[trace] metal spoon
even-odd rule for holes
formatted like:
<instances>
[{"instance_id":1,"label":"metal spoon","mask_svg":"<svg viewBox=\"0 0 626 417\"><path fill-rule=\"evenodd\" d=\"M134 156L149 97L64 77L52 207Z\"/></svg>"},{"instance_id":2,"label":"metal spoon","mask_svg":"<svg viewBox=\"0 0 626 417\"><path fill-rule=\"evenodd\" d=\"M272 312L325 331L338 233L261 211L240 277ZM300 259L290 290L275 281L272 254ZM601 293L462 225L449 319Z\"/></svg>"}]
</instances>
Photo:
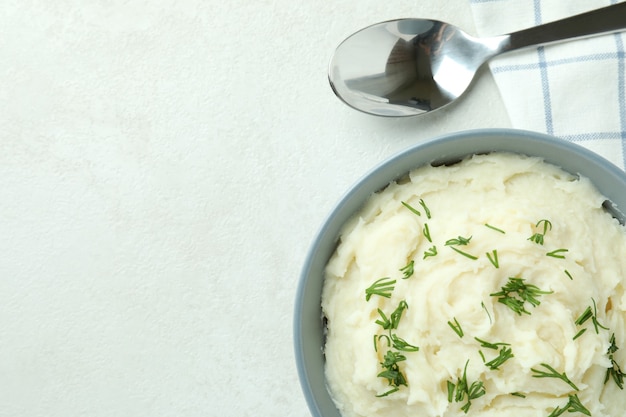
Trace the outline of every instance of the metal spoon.
<instances>
[{"instance_id":1,"label":"metal spoon","mask_svg":"<svg viewBox=\"0 0 626 417\"><path fill-rule=\"evenodd\" d=\"M439 109L451 103L467 90L480 67L494 56L523 48L577 38L587 37L626 29L626 1L599 9L506 35L484 38L473 37L454 26L440 21L423 19L401 19L379 23L365 28L349 37L337 47L329 68L329 81L336 95L351 107L364 112L381 116L413 116Z\"/></svg>"}]
</instances>

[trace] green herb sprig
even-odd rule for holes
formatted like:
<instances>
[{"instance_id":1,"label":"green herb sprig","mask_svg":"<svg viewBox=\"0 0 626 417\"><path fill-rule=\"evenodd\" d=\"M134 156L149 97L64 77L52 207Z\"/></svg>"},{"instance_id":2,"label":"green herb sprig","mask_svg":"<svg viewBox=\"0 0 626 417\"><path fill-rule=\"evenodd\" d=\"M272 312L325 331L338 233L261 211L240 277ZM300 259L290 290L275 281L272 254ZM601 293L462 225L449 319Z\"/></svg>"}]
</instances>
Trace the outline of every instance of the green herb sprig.
<instances>
[{"instance_id":1,"label":"green herb sprig","mask_svg":"<svg viewBox=\"0 0 626 417\"><path fill-rule=\"evenodd\" d=\"M424 252L423 260L429 257L433 257L437 255L437 250L436 246L433 246Z\"/></svg>"},{"instance_id":2,"label":"green herb sprig","mask_svg":"<svg viewBox=\"0 0 626 417\"><path fill-rule=\"evenodd\" d=\"M392 334L391 337L392 344L393 348L394 348L399 351L410 352L415 352L419 351L419 347L411 344L407 342L403 339L399 337L395 334Z\"/></svg>"},{"instance_id":3,"label":"green herb sprig","mask_svg":"<svg viewBox=\"0 0 626 417\"><path fill-rule=\"evenodd\" d=\"M447 323L454 332L461 338L464 336L464 332L456 318L453 318L454 322L448 321Z\"/></svg>"},{"instance_id":4,"label":"green herb sprig","mask_svg":"<svg viewBox=\"0 0 626 417\"><path fill-rule=\"evenodd\" d=\"M471 406L471 401L481 397L486 394L486 391L483 382L478 380L468 384L467 377L467 373L466 373L469 360L468 360L465 365L462 377L458 379L456 384L451 381L447 381L448 398L448 402L461 402L466 401L464 405L460 409L467 413Z\"/></svg>"},{"instance_id":5,"label":"green herb sprig","mask_svg":"<svg viewBox=\"0 0 626 417\"><path fill-rule=\"evenodd\" d=\"M401 279L407 279L411 277L414 273L414 260L411 260L407 265L400 269L400 270L403 274L403 278Z\"/></svg>"},{"instance_id":6,"label":"green herb sprig","mask_svg":"<svg viewBox=\"0 0 626 417\"><path fill-rule=\"evenodd\" d=\"M572 340L576 340L577 339L584 334L587 330L587 328L584 328L582 329L576 333L572 339Z\"/></svg>"},{"instance_id":7,"label":"green herb sprig","mask_svg":"<svg viewBox=\"0 0 626 417\"><path fill-rule=\"evenodd\" d=\"M502 234L506 234L506 232L505 231L501 229L486 223L487 224L484 224L486 227L491 229Z\"/></svg>"},{"instance_id":8,"label":"green herb sprig","mask_svg":"<svg viewBox=\"0 0 626 417\"><path fill-rule=\"evenodd\" d=\"M401 319L402 314L404 310L408 309L408 305L405 300L401 300L397 308L393 311L388 318L383 311L379 308L377 309L381 319L376 320L375 323L380 325L383 329L388 330L393 330L397 329Z\"/></svg>"},{"instance_id":9,"label":"green herb sprig","mask_svg":"<svg viewBox=\"0 0 626 417\"><path fill-rule=\"evenodd\" d=\"M488 310L484 302L481 302L481 306L486 313L489 319L490 324L493 324L493 321L491 315Z\"/></svg>"},{"instance_id":10,"label":"green herb sprig","mask_svg":"<svg viewBox=\"0 0 626 417\"><path fill-rule=\"evenodd\" d=\"M535 227L539 228L542 223L543 225L543 231L540 233L538 232L534 234L529 238L527 239L538 244L543 245L544 243L544 238L547 232L547 231L552 229L552 224L549 220L543 219L541 220L540 220L536 223Z\"/></svg>"},{"instance_id":11,"label":"green herb sprig","mask_svg":"<svg viewBox=\"0 0 626 417\"><path fill-rule=\"evenodd\" d=\"M489 295L498 297L498 302L502 303L519 315L526 314L530 315L530 313L525 307L526 301L534 307L540 305L538 298L540 295L551 294L553 291L544 291L532 284L526 284L524 279L517 277L510 277L506 285L501 288L501 291Z\"/></svg>"},{"instance_id":12,"label":"green herb sprig","mask_svg":"<svg viewBox=\"0 0 626 417\"><path fill-rule=\"evenodd\" d=\"M431 219L431 214L430 210L426 204L423 199L420 199L419 203L423 209L426 215L427 219Z\"/></svg>"},{"instance_id":13,"label":"green herb sprig","mask_svg":"<svg viewBox=\"0 0 626 417\"><path fill-rule=\"evenodd\" d=\"M514 357L514 355L511 348L505 346L500 349L498 356L490 361L484 364L492 370L498 370L500 366L504 364L508 360Z\"/></svg>"},{"instance_id":14,"label":"green herb sprig","mask_svg":"<svg viewBox=\"0 0 626 417\"><path fill-rule=\"evenodd\" d=\"M569 395L569 400L567 408L569 413L579 412L584 414L588 416L592 416L589 410L583 406L577 394L572 394L574 395Z\"/></svg>"},{"instance_id":15,"label":"green herb sprig","mask_svg":"<svg viewBox=\"0 0 626 417\"><path fill-rule=\"evenodd\" d=\"M381 364L383 371L377 375L387 380L392 388L385 392L376 396L379 397L385 397L399 390L402 385L406 386L407 382L399 367L398 363L407 359L401 352L415 352L419 351L419 347L411 344L391 331L398 328L403 312L408 309L408 305L405 300L402 300L394 311L388 316L379 308L377 310L380 317L374 322L379 325L384 329L388 331L388 334L378 335L374 335L374 350L378 353L378 345L382 338L387 341L387 347L395 349L395 351L390 349L385 353L384 360Z\"/></svg>"},{"instance_id":16,"label":"green herb sprig","mask_svg":"<svg viewBox=\"0 0 626 417\"><path fill-rule=\"evenodd\" d=\"M397 308L392 312L390 317L391 319L391 325L392 325L391 329L397 329L401 319L402 313L403 315L404 310L408 309L408 305L405 300L401 300Z\"/></svg>"},{"instance_id":17,"label":"green herb sprig","mask_svg":"<svg viewBox=\"0 0 626 417\"><path fill-rule=\"evenodd\" d=\"M392 347L398 351L413 352L419 351L419 347L411 344L396 334L390 331L396 329L399 323L399 316L393 314L399 311L403 311L405 307L399 306L389 319L382 310L378 309L378 312L381 318L375 322L375 323L380 325L383 329L388 330L389 334L374 335L374 349L377 353L380 340L384 338L387 342L387 347Z\"/></svg>"},{"instance_id":18,"label":"green herb sprig","mask_svg":"<svg viewBox=\"0 0 626 417\"><path fill-rule=\"evenodd\" d=\"M365 298L368 302L373 295L377 295L386 298L390 298L393 291L395 287L396 280L392 279L389 277L384 277L374 282L369 288L365 289Z\"/></svg>"},{"instance_id":19,"label":"green herb sprig","mask_svg":"<svg viewBox=\"0 0 626 417\"><path fill-rule=\"evenodd\" d=\"M548 372L532 368L531 367L531 371L535 373L532 377L541 378L556 378L562 380L575 390L579 392L579 388L567 377L566 372L560 373L548 364L542 363L541 366L548 370Z\"/></svg>"},{"instance_id":20,"label":"green herb sprig","mask_svg":"<svg viewBox=\"0 0 626 417\"><path fill-rule=\"evenodd\" d=\"M569 395L568 402L563 408L558 406L550 413L548 417L557 417L567 412L572 413L579 412L588 416L592 416L589 410L583 406L578 397L576 393L573 395Z\"/></svg>"},{"instance_id":21,"label":"green herb sprig","mask_svg":"<svg viewBox=\"0 0 626 417\"><path fill-rule=\"evenodd\" d=\"M470 259L475 260L479 258L462 250L455 246L465 246L469 244L472 238L472 235L468 238L462 237L461 235L456 238L450 239L446 241L445 246L447 246L458 253Z\"/></svg>"},{"instance_id":22,"label":"green herb sprig","mask_svg":"<svg viewBox=\"0 0 626 417\"><path fill-rule=\"evenodd\" d=\"M562 254L568 252L568 249L560 248L562 249L557 249L550 252L546 253L546 257L547 256L560 259L565 259L565 255Z\"/></svg>"},{"instance_id":23,"label":"green herb sprig","mask_svg":"<svg viewBox=\"0 0 626 417\"><path fill-rule=\"evenodd\" d=\"M486 255L489 260L494 266L497 270L499 268L498 251L494 249L492 252L492 253L487 252Z\"/></svg>"},{"instance_id":24,"label":"green herb sprig","mask_svg":"<svg viewBox=\"0 0 626 417\"><path fill-rule=\"evenodd\" d=\"M450 239L446 241L445 245L447 246L458 245L464 246L469 244L472 238L472 235L468 238L462 237L463 236L459 236L456 238Z\"/></svg>"},{"instance_id":25,"label":"green herb sprig","mask_svg":"<svg viewBox=\"0 0 626 417\"><path fill-rule=\"evenodd\" d=\"M592 297L593 308L589 305L580 316L575 320L575 324L579 326L583 325L587 320L591 319L595 330L596 334L599 334L599 329L601 328L608 331L608 328L604 326L598 321L597 316L597 306L595 301ZM586 328L581 330L574 336L573 340L574 340L581 336L587 330Z\"/></svg>"},{"instance_id":26,"label":"green herb sprig","mask_svg":"<svg viewBox=\"0 0 626 417\"><path fill-rule=\"evenodd\" d=\"M407 386L407 382L406 378L400 369L398 363L406 360L406 356L400 353L390 350L386 352L383 362L379 362L384 370L376 376L386 379L392 388L384 393L376 395L378 397L385 397L399 390L400 386Z\"/></svg>"},{"instance_id":27,"label":"green herb sprig","mask_svg":"<svg viewBox=\"0 0 626 417\"><path fill-rule=\"evenodd\" d=\"M456 252L472 260L476 260L479 258L475 256L461 250L453 246L449 247Z\"/></svg>"},{"instance_id":28,"label":"green herb sprig","mask_svg":"<svg viewBox=\"0 0 626 417\"><path fill-rule=\"evenodd\" d=\"M479 342L482 347L494 350L500 349L498 356L491 360L492 361L487 362L484 355L482 351L478 351L485 364L488 367L492 370L498 370L500 366L510 359L514 357L512 350L509 343L500 342L494 343L486 341L477 337L474 337L475 340Z\"/></svg>"},{"instance_id":29,"label":"green herb sprig","mask_svg":"<svg viewBox=\"0 0 626 417\"><path fill-rule=\"evenodd\" d=\"M502 346L511 346L509 345L511 344L502 342L492 343L476 337L473 338L480 343L481 347L497 350Z\"/></svg>"},{"instance_id":30,"label":"green herb sprig","mask_svg":"<svg viewBox=\"0 0 626 417\"><path fill-rule=\"evenodd\" d=\"M622 371L619 365L614 358L614 353L619 349L616 345L615 338L615 334L613 333L610 339L611 344L607 351L608 357L611 362L611 367L607 369L605 378L604 383L606 384L611 377L618 387L622 390L624 389L624 376L626 376Z\"/></svg>"},{"instance_id":31,"label":"green herb sprig","mask_svg":"<svg viewBox=\"0 0 626 417\"><path fill-rule=\"evenodd\" d=\"M402 200L401 204L413 213L418 216L421 216L421 212L415 208L413 207L409 204L403 201Z\"/></svg>"},{"instance_id":32,"label":"green herb sprig","mask_svg":"<svg viewBox=\"0 0 626 417\"><path fill-rule=\"evenodd\" d=\"M423 229L423 234L430 243L432 243L432 240L428 223L425 223Z\"/></svg>"},{"instance_id":33,"label":"green herb sprig","mask_svg":"<svg viewBox=\"0 0 626 417\"><path fill-rule=\"evenodd\" d=\"M380 342L380 340L384 338L385 339L387 340L387 346L388 348L391 347L391 340L389 336L385 334L380 335L376 334L373 337L374 348L375 352L378 352L378 346Z\"/></svg>"}]
</instances>

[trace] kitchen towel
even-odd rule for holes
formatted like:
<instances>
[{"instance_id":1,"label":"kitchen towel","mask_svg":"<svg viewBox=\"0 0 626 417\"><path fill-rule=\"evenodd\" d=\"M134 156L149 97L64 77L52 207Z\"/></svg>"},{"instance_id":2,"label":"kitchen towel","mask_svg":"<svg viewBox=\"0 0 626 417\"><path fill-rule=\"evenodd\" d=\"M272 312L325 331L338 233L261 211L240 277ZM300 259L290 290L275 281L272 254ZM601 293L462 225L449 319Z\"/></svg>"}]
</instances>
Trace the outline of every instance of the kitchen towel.
<instances>
[{"instance_id":1,"label":"kitchen towel","mask_svg":"<svg viewBox=\"0 0 626 417\"><path fill-rule=\"evenodd\" d=\"M584 39L580 39L507 53L491 60L489 66L500 92L513 127L547 133L582 145L598 153L623 169L626 167L626 33L612 33ZM479 36L489 36L507 33L610 5L619 2L614 0L469 0Z\"/></svg>"}]
</instances>

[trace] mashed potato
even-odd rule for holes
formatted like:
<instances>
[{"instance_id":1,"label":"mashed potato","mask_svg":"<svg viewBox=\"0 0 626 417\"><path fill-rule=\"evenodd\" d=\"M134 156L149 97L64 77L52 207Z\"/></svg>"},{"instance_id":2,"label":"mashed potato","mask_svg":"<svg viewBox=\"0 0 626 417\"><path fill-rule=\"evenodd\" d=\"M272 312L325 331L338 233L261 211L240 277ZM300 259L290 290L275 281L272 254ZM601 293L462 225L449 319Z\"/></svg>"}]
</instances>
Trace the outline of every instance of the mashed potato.
<instances>
[{"instance_id":1,"label":"mashed potato","mask_svg":"<svg viewBox=\"0 0 626 417\"><path fill-rule=\"evenodd\" d=\"M421 417L482 416L546 417L559 415L624 417L626 406L622 369L626 371L626 230L602 208L605 200L587 179L574 176L537 158L498 153L474 156L452 166L422 167L375 195L344 228L338 246L327 267L321 305L327 321L326 372L329 389L343 417Z\"/></svg>"}]
</instances>

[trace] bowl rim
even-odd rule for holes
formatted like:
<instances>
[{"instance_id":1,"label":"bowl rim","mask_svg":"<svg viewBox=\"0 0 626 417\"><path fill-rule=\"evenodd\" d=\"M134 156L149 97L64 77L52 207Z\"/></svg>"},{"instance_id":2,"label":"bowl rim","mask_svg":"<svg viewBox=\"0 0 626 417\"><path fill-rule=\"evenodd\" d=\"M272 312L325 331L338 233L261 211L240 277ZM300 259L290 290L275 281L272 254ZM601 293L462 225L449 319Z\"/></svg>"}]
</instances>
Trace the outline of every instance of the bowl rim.
<instances>
[{"instance_id":1,"label":"bowl rim","mask_svg":"<svg viewBox=\"0 0 626 417\"><path fill-rule=\"evenodd\" d=\"M335 247L341 227L356 213L370 195L411 170L424 165L456 160L473 154L493 152L509 152L541 157L548 163L552 163L575 175L582 175L590 179L599 191L610 199L609 209L622 223L626 222L626 195L606 195L605 190L614 188L626 190L626 172L595 152L576 143L542 133L525 130L505 128L488 128L467 130L441 135L413 145L385 159L366 172L344 193L326 216L310 244L298 281L294 306L293 327L293 338L296 366L301 387L310 411L314 417L330 417L322 411L321 406L332 400L326 386L325 375L317 377L311 373L312 366L306 355L315 355L319 367L319 357L323 358L323 345L316 347L308 346L303 337L310 327L316 325L305 320L317 320L317 333L322 324L321 307L321 287L323 283L323 274L317 283L311 278L315 269L319 271L321 263L326 264ZM311 300L311 287L315 290L317 309ZM582 161L586 164L582 172L578 169ZM341 415L333 402L336 412L333 417ZM449 149L444 153L439 153L437 149Z\"/></svg>"}]
</instances>

